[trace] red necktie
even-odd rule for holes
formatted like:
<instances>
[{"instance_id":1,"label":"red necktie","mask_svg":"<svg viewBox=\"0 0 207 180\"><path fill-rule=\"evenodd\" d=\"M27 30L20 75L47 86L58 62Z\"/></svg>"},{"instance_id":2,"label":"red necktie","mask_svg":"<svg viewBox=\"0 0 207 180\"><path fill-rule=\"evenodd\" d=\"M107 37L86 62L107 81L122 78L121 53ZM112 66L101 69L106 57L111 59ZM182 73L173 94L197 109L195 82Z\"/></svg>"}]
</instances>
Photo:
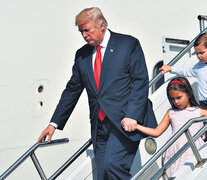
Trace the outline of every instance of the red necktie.
<instances>
[{"instance_id":1,"label":"red necktie","mask_svg":"<svg viewBox=\"0 0 207 180\"><path fill-rule=\"evenodd\" d=\"M99 91L100 76L101 74L102 58L101 51L102 46L98 45L100 46L97 46L97 51L95 60L94 69L94 76L97 89ZM101 107L100 107L98 116L101 121L103 121L103 120L105 117L105 113L103 111Z\"/></svg>"}]
</instances>

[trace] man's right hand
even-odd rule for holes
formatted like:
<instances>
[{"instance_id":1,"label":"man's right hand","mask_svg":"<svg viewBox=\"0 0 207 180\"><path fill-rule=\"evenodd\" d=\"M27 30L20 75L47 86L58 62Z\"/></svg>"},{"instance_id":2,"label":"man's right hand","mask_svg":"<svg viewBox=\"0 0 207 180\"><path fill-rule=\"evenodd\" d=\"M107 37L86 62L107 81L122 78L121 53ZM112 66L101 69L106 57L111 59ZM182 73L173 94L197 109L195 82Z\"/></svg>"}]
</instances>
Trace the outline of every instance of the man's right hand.
<instances>
[{"instance_id":1,"label":"man's right hand","mask_svg":"<svg viewBox=\"0 0 207 180\"><path fill-rule=\"evenodd\" d=\"M163 71L162 74L164 74L171 71L172 70L171 66L165 65L163 65L160 69L159 67L159 71Z\"/></svg>"},{"instance_id":2,"label":"man's right hand","mask_svg":"<svg viewBox=\"0 0 207 180\"><path fill-rule=\"evenodd\" d=\"M41 134L37 142L38 143L42 142L48 135L48 142L51 142L52 137L53 133L54 135L55 127L51 125L48 125L48 126Z\"/></svg>"}]
</instances>

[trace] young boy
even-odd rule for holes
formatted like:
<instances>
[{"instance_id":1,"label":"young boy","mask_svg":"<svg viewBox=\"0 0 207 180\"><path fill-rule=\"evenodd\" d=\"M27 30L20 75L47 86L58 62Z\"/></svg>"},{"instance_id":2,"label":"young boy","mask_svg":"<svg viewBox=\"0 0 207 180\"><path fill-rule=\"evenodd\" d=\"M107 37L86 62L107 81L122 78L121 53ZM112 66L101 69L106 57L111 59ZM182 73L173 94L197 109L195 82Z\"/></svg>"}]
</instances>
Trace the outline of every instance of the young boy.
<instances>
[{"instance_id":1,"label":"young boy","mask_svg":"<svg viewBox=\"0 0 207 180\"><path fill-rule=\"evenodd\" d=\"M177 67L172 66L164 65L158 70L162 71L160 70L164 71L161 73L164 74L167 72L170 72L174 74L176 74L180 76L191 77L196 77L198 81L198 97L200 105L204 108L207 109L207 33L204 33L199 36L194 43L194 48L197 55L197 57L199 60L200 61L191 68ZM207 132L206 135L205 141L207 141Z\"/></svg>"}]
</instances>

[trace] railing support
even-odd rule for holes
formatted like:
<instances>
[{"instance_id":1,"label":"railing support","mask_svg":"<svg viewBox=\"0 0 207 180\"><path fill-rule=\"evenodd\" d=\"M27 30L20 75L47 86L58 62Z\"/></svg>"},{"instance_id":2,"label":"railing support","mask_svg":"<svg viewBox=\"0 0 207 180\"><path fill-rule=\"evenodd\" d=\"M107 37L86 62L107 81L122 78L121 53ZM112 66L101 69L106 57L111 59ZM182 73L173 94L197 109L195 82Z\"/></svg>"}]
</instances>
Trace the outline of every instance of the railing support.
<instances>
[{"instance_id":1,"label":"railing support","mask_svg":"<svg viewBox=\"0 0 207 180\"><path fill-rule=\"evenodd\" d=\"M163 180L169 180L169 178L166 173L165 170L162 176Z\"/></svg>"},{"instance_id":2,"label":"railing support","mask_svg":"<svg viewBox=\"0 0 207 180\"><path fill-rule=\"evenodd\" d=\"M48 180L53 180L57 178L64 170L78 158L92 143L92 140L90 139L74 154L74 155L59 168Z\"/></svg>"},{"instance_id":3,"label":"railing support","mask_svg":"<svg viewBox=\"0 0 207 180\"><path fill-rule=\"evenodd\" d=\"M50 142L43 142L34 144L31 148L27 151L12 165L1 175L0 176L0 180L4 180L8 176L19 166L30 156L31 157L38 172L40 176L43 180L47 180L47 179L37 159L34 153L34 152L37 148L42 147L48 146L61 144L64 143L68 143L69 141L68 137L63 139L53 140L49 143Z\"/></svg>"},{"instance_id":4,"label":"railing support","mask_svg":"<svg viewBox=\"0 0 207 180\"><path fill-rule=\"evenodd\" d=\"M190 132L188 128L185 133L189 143L194 154L197 161L197 162L201 162L202 160L202 159L196 147L195 142L193 142L191 133Z\"/></svg>"},{"instance_id":5,"label":"railing support","mask_svg":"<svg viewBox=\"0 0 207 180\"><path fill-rule=\"evenodd\" d=\"M22 162L26 160L28 156L30 156L31 151L35 150L38 146L36 143L35 145L34 145L25 153L11 166L0 176L0 180L3 180L13 172L16 168L22 164Z\"/></svg>"},{"instance_id":6,"label":"railing support","mask_svg":"<svg viewBox=\"0 0 207 180\"><path fill-rule=\"evenodd\" d=\"M32 152L30 156L39 174L42 180L47 180L47 178L38 160L34 152L33 153Z\"/></svg>"},{"instance_id":7,"label":"railing support","mask_svg":"<svg viewBox=\"0 0 207 180\"><path fill-rule=\"evenodd\" d=\"M167 142L156 152L152 158L147 161L139 171L138 173L133 176L131 180L135 180L139 179L140 176L147 171L147 170L169 147L190 127L193 123L206 122L207 120L207 116L203 116L205 117L200 117L191 119L179 130L178 131L174 136L170 138L168 142ZM173 163L189 148L190 144L189 142L188 142L165 164L164 165L161 169L156 172L152 179L158 179L165 174L162 173ZM207 130L207 124L201 128L194 136L192 140L195 141ZM205 163L206 161L207 160L203 160L202 163Z\"/></svg>"},{"instance_id":8,"label":"railing support","mask_svg":"<svg viewBox=\"0 0 207 180\"><path fill-rule=\"evenodd\" d=\"M200 31L201 32L204 30L205 26L204 21L207 20L207 16L201 15L199 15L198 18L199 19Z\"/></svg>"},{"instance_id":9,"label":"railing support","mask_svg":"<svg viewBox=\"0 0 207 180\"><path fill-rule=\"evenodd\" d=\"M187 131L185 133L188 140L190 146L192 150L197 161L197 164L195 166L196 168L200 167L204 166L203 165L206 161L206 159L202 159L199 153L194 141L193 142L193 138L188 128Z\"/></svg>"}]
</instances>

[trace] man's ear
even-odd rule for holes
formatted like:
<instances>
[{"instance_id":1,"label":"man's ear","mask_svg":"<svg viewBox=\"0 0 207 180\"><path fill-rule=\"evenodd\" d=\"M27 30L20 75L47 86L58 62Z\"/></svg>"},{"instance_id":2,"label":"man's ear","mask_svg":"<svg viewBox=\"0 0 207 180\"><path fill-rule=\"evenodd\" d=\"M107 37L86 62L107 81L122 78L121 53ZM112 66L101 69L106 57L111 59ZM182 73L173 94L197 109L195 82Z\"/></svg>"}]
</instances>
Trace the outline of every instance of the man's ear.
<instances>
[{"instance_id":1,"label":"man's ear","mask_svg":"<svg viewBox=\"0 0 207 180\"><path fill-rule=\"evenodd\" d=\"M102 22L101 27L101 31L104 32L105 32L105 26L104 22Z\"/></svg>"}]
</instances>

